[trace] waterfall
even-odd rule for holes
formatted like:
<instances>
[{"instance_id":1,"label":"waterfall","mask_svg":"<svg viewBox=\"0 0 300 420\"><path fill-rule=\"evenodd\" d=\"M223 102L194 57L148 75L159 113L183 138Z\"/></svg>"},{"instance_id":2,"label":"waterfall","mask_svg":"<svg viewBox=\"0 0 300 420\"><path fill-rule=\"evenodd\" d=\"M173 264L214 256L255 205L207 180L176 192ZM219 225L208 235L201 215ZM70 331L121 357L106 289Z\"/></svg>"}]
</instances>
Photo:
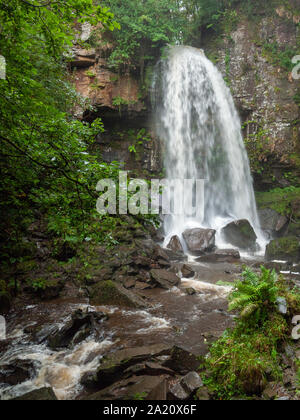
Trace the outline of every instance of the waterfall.
<instances>
[{"instance_id":1,"label":"waterfall","mask_svg":"<svg viewBox=\"0 0 300 420\"><path fill-rule=\"evenodd\" d=\"M199 221L193 216L185 214L165 216L164 226L167 239L176 234L180 236L186 228L201 227L209 227L218 231L232 220L248 219L260 237L259 223L249 162L241 131L241 123L230 91L217 68L206 57L202 50L183 46L170 47L168 56L160 61L156 70L153 88L153 99L155 103L155 119L157 134L164 143L164 163L167 179L204 179L204 219ZM221 236L217 236L220 246Z\"/></svg>"}]
</instances>

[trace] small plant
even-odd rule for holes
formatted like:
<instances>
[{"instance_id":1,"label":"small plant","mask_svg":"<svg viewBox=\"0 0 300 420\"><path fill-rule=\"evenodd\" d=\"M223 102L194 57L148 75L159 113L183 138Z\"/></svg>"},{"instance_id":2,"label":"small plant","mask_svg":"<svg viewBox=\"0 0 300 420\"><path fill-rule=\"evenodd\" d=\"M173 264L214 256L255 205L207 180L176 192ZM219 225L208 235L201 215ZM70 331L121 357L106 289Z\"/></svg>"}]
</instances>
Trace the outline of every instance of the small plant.
<instances>
[{"instance_id":1,"label":"small plant","mask_svg":"<svg viewBox=\"0 0 300 420\"><path fill-rule=\"evenodd\" d=\"M132 153L136 154L137 152L135 145L130 145L128 148L129 152Z\"/></svg>"},{"instance_id":2,"label":"small plant","mask_svg":"<svg viewBox=\"0 0 300 420\"><path fill-rule=\"evenodd\" d=\"M147 395L147 393L145 392L141 392L143 393L137 393L133 396L133 400L144 400Z\"/></svg>"},{"instance_id":3,"label":"small plant","mask_svg":"<svg viewBox=\"0 0 300 420\"><path fill-rule=\"evenodd\" d=\"M88 77L93 78L97 77L96 76L96 73L90 70L87 70L85 73Z\"/></svg>"},{"instance_id":4,"label":"small plant","mask_svg":"<svg viewBox=\"0 0 300 420\"><path fill-rule=\"evenodd\" d=\"M33 291L44 290L46 287L46 280L43 278L37 278L39 279L31 280L29 282L30 286L35 290Z\"/></svg>"},{"instance_id":5,"label":"small plant","mask_svg":"<svg viewBox=\"0 0 300 420\"><path fill-rule=\"evenodd\" d=\"M246 268L242 275L243 281L238 280L235 284L235 289L229 299L230 303L229 306L229 310L239 310L241 318L252 318L255 323L260 324L266 320L270 313L276 311L276 302L279 296L279 290L276 284L278 279L275 270L271 271L261 266L261 276L257 275L248 268Z\"/></svg>"}]
</instances>

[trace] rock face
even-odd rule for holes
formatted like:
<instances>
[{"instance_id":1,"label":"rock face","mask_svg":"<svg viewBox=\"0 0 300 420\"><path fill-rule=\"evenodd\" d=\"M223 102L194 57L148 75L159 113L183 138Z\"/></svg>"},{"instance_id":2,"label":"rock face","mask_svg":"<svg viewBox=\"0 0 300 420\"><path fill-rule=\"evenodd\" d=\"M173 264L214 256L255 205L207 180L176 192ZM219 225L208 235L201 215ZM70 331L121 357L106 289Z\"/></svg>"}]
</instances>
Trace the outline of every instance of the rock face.
<instances>
[{"instance_id":1,"label":"rock face","mask_svg":"<svg viewBox=\"0 0 300 420\"><path fill-rule=\"evenodd\" d=\"M179 238L176 234L175 236L172 237L167 247L169 249L175 252L182 253L184 253L183 247Z\"/></svg>"},{"instance_id":2,"label":"rock face","mask_svg":"<svg viewBox=\"0 0 300 420\"><path fill-rule=\"evenodd\" d=\"M299 240L297 237L286 237L284 238L276 239L272 241L268 244L266 248L266 252L265 256L267 260L271 261L272 260L282 260L292 262L299 262L300 251Z\"/></svg>"},{"instance_id":3,"label":"rock face","mask_svg":"<svg viewBox=\"0 0 300 420\"><path fill-rule=\"evenodd\" d=\"M237 10L237 22L229 25L229 29L217 41L213 35L209 40L206 36L199 46L204 48L208 57L214 60L229 84L244 124L244 134L247 139L248 149L253 170L257 170L257 163L262 162L255 176L257 182L264 188L269 189L275 178L279 185L286 182L283 168L299 168L294 155L297 151L297 139L299 135L299 109L296 98L299 82L293 78L291 72L292 66L286 66L280 58L286 55L289 63L293 56L298 54L297 45L299 10L294 0L288 0L283 6L261 2L258 7L253 7L250 19L242 9Z\"/></svg>"},{"instance_id":4,"label":"rock face","mask_svg":"<svg viewBox=\"0 0 300 420\"><path fill-rule=\"evenodd\" d=\"M250 223L246 220L239 220L229 224L224 228L222 229L222 233L224 240L232 245L244 250L250 249L254 249L255 247L257 237Z\"/></svg>"},{"instance_id":5,"label":"rock face","mask_svg":"<svg viewBox=\"0 0 300 420\"><path fill-rule=\"evenodd\" d=\"M284 235L287 229L288 225L288 220L286 216L281 215L274 210L266 208L258 211L261 227L270 237L278 237Z\"/></svg>"},{"instance_id":6,"label":"rock face","mask_svg":"<svg viewBox=\"0 0 300 420\"><path fill-rule=\"evenodd\" d=\"M215 244L215 237L216 231L212 229L205 229L198 228L194 229L189 229L183 232L183 236L188 248L191 253L195 255L200 255L205 252L210 251L214 248Z\"/></svg>"}]
</instances>

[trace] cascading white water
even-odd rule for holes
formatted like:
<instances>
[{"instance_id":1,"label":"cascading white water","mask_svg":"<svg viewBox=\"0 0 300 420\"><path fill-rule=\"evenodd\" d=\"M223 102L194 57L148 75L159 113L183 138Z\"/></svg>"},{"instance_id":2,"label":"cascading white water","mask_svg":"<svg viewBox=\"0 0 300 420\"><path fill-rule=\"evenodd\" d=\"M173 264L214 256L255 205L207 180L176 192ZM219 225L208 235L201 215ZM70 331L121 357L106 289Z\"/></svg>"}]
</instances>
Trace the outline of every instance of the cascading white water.
<instances>
[{"instance_id":1,"label":"cascading white water","mask_svg":"<svg viewBox=\"0 0 300 420\"><path fill-rule=\"evenodd\" d=\"M156 122L157 134L165 143L165 161L166 177L171 180L178 179L205 179L204 214L204 220L198 220L186 214L178 215L170 215L165 218L165 231L168 239L175 234L180 236L186 228L201 226L213 228L218 230L230 221L240 219L248 219L257 232L260 231L255 199L248 158L242 137L240 120L229 89L225 83L220 72L206 57L203 51L195 48L182 46L171 47L167 58L160 61L157 67L153 88L156 113Z\"/></svg>"}]
</instances>

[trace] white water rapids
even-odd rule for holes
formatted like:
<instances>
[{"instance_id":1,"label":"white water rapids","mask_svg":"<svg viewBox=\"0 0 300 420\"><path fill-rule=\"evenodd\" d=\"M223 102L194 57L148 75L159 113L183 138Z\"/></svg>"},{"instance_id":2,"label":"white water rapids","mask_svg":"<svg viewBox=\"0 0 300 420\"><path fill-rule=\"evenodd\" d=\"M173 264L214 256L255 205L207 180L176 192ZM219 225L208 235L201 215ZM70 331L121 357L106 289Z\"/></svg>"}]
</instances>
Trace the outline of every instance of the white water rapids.
<instances>
[{"instance_id":1,"label":"white water rapids","mask_svg":"<svg viewBox=\"0 0 300 420\"><path fill-rule=\"evenodd\" d=\"M204 216L202 220L185 212L166 216L164 223L167 243L172 235L180 236L186 228L205 227L216 229L218 233L229 222L240 219L247 219L256 231L260 244L264 245L260 230L249 162L241 131L241 123L230 91L217 68L208 60L202 50L183 46L170 47L169 56L158 63L154 84L154 97L156 112L156 124L157 134L165 142L165 166L167 180L204 179ZM185 190L185 199L189 203L193 202L193 190ZM217 245L223 248L226 244L221 244L221 235L217 234Z\"/></svg>"}]
</instances>

